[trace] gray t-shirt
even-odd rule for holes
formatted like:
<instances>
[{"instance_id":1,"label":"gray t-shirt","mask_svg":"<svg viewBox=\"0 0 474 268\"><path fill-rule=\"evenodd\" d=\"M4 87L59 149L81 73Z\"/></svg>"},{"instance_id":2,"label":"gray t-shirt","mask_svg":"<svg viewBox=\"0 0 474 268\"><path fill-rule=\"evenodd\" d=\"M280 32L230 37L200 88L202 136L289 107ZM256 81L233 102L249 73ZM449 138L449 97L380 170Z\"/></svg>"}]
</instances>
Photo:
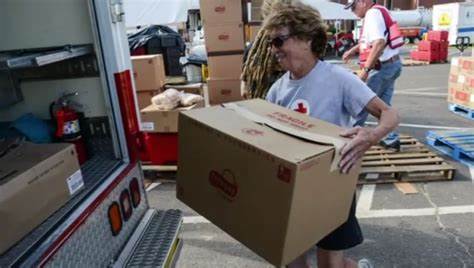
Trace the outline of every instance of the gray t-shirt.
<instances>
[{"instance_id":1,"label":"gray t-shirt","mask_svg":"<svg viewBox=\"0 0 474 268\"><path fill-rule=\"evenodd\" d=\"M289 71L273 84L268 93L265 100L331 123L347 128L352 127L357 117L363 110L370 100L376 96L374 92L369 88L355 75L339 66L332 65L323 61L319 61L308 74L299 80L291 80Z\"/></svg>"}]
</instances>

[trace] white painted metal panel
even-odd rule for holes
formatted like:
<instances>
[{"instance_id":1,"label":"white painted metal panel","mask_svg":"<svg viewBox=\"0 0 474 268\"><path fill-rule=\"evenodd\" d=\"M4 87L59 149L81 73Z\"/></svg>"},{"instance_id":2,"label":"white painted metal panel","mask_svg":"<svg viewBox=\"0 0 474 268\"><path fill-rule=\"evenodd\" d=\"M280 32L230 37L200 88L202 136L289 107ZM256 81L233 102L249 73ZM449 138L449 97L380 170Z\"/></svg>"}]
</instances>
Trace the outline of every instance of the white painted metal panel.
<instances>
[{"instance_id":1,"label":"white painted metal panel","mask_svg":"<svg viewBox=\"0 0 474 268\"><path fill-rule=\"evenodd\" d=\"M87 44L93 42L92 32L87 0L0 0L0 32L1 38L0 47L0 51L5 50L25 49L66 45L67 44Z\"/></svg>"}]
</instances>

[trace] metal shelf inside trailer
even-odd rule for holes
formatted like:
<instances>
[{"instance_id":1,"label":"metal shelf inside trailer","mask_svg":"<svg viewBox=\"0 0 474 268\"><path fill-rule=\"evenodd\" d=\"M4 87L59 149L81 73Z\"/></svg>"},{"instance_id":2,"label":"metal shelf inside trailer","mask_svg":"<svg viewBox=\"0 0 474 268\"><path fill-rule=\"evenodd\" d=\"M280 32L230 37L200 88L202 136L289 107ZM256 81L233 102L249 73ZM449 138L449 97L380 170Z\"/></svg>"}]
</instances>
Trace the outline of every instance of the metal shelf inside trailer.
<instances>
[{"instance_id":1,"label":"metal shelf inside trailer","mask_svg":"<svg viewBox=\"0 0 474 268\"><path fill-rule=\"evenodd\" d=\"M0 52L0 70L11 70L27 68L39 67L58 62L94 53L92 45L85 45L73 46L67 45L59 48L36 50L23 50L7 52Z\"/></svg>"}]
</instances>

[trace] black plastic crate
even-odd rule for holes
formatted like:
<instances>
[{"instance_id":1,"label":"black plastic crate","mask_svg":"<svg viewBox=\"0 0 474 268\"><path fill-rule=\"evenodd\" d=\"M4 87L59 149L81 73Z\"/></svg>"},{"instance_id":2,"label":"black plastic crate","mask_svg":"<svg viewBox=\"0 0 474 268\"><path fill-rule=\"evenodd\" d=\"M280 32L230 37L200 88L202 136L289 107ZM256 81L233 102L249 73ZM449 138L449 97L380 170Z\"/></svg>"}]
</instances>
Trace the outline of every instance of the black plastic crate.
<instances>
[{"instance_id":1,"label":"black plastic crate","mask_svg":"<svg viewBox=\"0 0 474 268\"><path fill-rule=\"evenodd\" d=\"M182 75L182 67L179 62L179 58L184 55L180 50L179 48L175 47L171 48L165 48L163 53L166 72L167 75L171 76Z\"/></svg>"}]
</instances>

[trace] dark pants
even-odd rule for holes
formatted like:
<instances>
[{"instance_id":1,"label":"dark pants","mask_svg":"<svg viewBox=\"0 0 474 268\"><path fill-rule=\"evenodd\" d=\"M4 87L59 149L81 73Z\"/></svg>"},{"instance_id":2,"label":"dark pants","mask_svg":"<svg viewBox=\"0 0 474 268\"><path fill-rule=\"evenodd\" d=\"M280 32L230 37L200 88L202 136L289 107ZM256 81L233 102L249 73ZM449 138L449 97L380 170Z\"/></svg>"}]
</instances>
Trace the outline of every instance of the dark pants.
<instances>
[{"instance_id":1,"label":"dark pants","mask_svg":"<svg viewBox=\"0 0 474 268\"><path fill-rule=\"evenodd\" d=\"M352 203L349 214L348 220L335 230L329 234L317 243L317 246L325 250L334 250L332 251L345 250L357 246L363 242L363 237L361 229L355 214L356 214L356 204L355 193L354 195Z\"/></svg>"},{"instance_id":2,"label":"dark pants","mask_svg":"<svg viewBox=\"0 0 474 268\"><path fill-rule=\"evenodd\" d=\"M400 60L390 63L382 64L380 70L371 70L368 77L367 84L370 89L381 99L388 105L391 105L391 102L394 91L395 81L401 74L402 64ZM367 121L368 113L365 109L361 114L357 120L356 126L364 126L366 119Z\"/></svg>"}]
</instances>

